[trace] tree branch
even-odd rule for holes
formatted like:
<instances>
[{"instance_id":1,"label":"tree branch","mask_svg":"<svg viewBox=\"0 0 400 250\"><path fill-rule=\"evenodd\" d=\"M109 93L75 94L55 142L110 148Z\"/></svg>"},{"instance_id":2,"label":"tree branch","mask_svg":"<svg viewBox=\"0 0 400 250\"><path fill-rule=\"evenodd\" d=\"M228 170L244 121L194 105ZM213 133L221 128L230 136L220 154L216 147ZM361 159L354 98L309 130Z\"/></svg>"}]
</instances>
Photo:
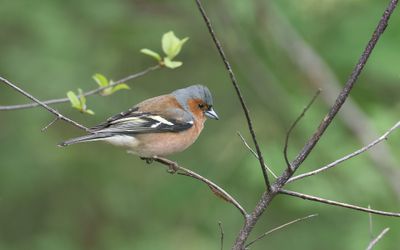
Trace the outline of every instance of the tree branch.
<instances>
[{"instance_id":1,"label":"tree branch","mask_svg":"<svg viewBox=\"0 0 400 250\"><path fill-rule=\"evenodd\" d=\"M161 68L161 66L160 65L156 65L148 68L145 70L135 74L131 75L128 76L117 81L110 83L109 86L101 87L85 92L82 95L86 97L89 96L99 93L104 90L117 85L128 81L134 79L138 78L157 69ZM40 104L36 102L32 102L34 103L20 104L16 105L0 106L0 111L7 111L21 109L33 108L39 106L40 106ZM69 98L65 97L67 98L49 99L51 100L42 101L43 104L56 104L70 102Z\"/></svg>"},{"instance_id":2,"label":"tree branch","mask_svg":"<svg viewBox=\"0 0 400 250\"><path fill-rule=\"evenodd\" d=\"M295 223L312 218L313 217L318 216L318 214L314 214L299 218L298 218L289 222L274 228L257 237L256 239L252 241L247 244L246 244L245 248L247 248L256 242L267 236L272 233L283 228Z\"/></svg>"},{"instance_id":3,"label":"tree branch","mask_svg":"<svg viewBox=\"0 0 400 250\"><path fill-rule=\"evenodd\" d=\"M235 76L228 60L227 59L220 42L217 38L213 29L210 21L204 9L200 0L195 0L197 4L199 10L205 22L209 32L218 51L225 66L227 70L238 97L245 115L250 134L251 134L253 142L254 142L260 165L263 175L266 186L268 191L270 188L270 183L268 177L268 175L264 161L264 158L261 152L256 136L250 116L249 111L246 105Z\"/></svg>"},{"instance_id":4,"label":"tree branch","mask_svg":"<svg viewBox=\"0 0 400 250\"><path fill-rule=\"evenodd\" d=\"M306 177L318 174L338 165L339 164L356 156L370 149L381 142L388 139L388 136L393 132L400 127L400 122L399 120L396 124L387 131L380 137L369 144L352 153L345 156L325 166L319 168L313 171L312 171L292 177L285 183L289 183Z\"/></svg>"},{"instance_id":5,"label":"tree branch","mask_svg":"<svg viewBox=\"0 0 400 250\"><path fill-rule=\"evenodd\" d=\"M370 250L373 249L373 248L378 242L390 229L391 228L385 228L376 238L371 241L366 249L366 250Z\"/></svg>"},{"instance_id":6,"label":"tree branch","mask_svg":"<svg viewBox=\"0 0 400 250\"><path fill-rule=\"evenodd\" d=\"M30 94L18 87L8 80L0 76L0 81L1 81L7 85L33 101L39 105L46 109L53 114L59 119L63 120L73 125L78 128L83 130L87 132L90 132L90 130L84 126L62 115L57 111L46 104L42 102Z\"/></svg>"},{"instance_id":7,"label":"tree branch","mask_svg":"<svg viewBox=\"0 0 400 250\"><path fill-rule=\"evenodd\" d=\"M247 213L244 208L240 205L240 203L235 200L230 194L213 182L191 170L185 168L179 165L175 162L165 158L156 156L156 157L151 158L154 160L164 165L168 168L170 172L174 173L176 172L177 174L187 176L198 180L206 184L211 190L215 195L230 203L236 207L244 217L245 218L247 217Z\"/></svg>"},{"instance_id":8,"label":"tree branch","mask_svg":"<svg viewBox=\"0 0 400 250\"><path fill-rule=\"evenodd\" d=\"M367 208L362 207L349 204L326 199L301 193L282 189L282 190L279 191L279 193L295 197L304 199L318 202L323 203L330 205L342 207L360 211L379 215L395 217L400 217L400 213L393 212L389 212L378 210Z\"/></svg>"},{"instance_id":9,"label":"tree branch","mask_svg":"<svg viewBox=\"0 0 400 250\"><path fill-rule=\"evenodd\" d=\"M377 42L388 24L388 21L398 2L398 0L390 0L390 1L381 18L371 38L363 52L358 62L352 72L343 89L340 93L331 109L322 121L313 136L308 141L292 163L293 171L287 168L271 187L271 189L263 193L258 203L252 213L247 218L243 226L237 236L234 244L233 249L238 250L242 250L250 233L261 216L272 200L278 193L280 189L284 186L289 179L311 152L346 100L348 96L364 67Z\"/></svg>"},{"instance_id":10,"label":"tree branch","mask_svg":"<svg viewBox=\"0 0 400 250\"><path fill-rule=\"evenodd\" d=\"M311 138L305 145L296 158L292 164L295 170L296 170L307 157L310 153L334 118L339 111L346 100L349 94L356 82L373 50L379 39L385 30L388 24L389 19L395 8L399 0L391 0L388 6L384 12L373 34L359 60L352 72L346 83L329 112L322 121L319 126L317 130Z\"/></svg>"},{"instance_id":11,"label":"tree branch","mask_svg":"<svg viewBox=\"0 0 400 250\"><path fill-rule=\"evenodd\" d=\"M314 102L318 96L321 92L321 89L318 89L311 100L303 110L301 113L293 123L289 129L286 135L284 148L283 152L284 154L284 158L288 168L290 169L288 170L292 170L292 168L290 162L288 158L288 154L287 152L290 135L292 131L311 106Z\"/></svg>"}]
</instances>

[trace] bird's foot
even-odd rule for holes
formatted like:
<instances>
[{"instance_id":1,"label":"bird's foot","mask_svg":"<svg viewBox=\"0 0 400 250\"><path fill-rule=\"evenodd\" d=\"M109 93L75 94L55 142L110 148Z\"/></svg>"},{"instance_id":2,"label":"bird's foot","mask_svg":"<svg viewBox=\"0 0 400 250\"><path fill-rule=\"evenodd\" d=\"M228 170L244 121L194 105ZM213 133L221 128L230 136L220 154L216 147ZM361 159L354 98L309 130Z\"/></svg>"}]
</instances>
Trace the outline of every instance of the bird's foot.
<instances>
[{"instance_id":1,"label":"bird's foot","mask_svg":"<svg viewBox=\"0 0 400 250\"><path fill-rule=\"evenodd\" d=\"M145 160L147 164L149 164L153 163L154 159L152 158L144 157L140 157L141 160Z\"/></svg>"}]
</instances>

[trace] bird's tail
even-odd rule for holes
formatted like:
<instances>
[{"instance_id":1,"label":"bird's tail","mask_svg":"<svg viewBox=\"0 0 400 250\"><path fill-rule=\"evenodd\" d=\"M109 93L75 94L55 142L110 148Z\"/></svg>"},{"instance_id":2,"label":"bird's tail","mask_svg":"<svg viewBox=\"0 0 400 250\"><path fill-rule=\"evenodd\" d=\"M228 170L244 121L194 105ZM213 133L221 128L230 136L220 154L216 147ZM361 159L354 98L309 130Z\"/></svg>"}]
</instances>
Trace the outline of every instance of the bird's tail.
<instances>
[{"instance_id":1,"label":"bird's tail","mask_svg":"<svg viewBox=\"0 0 400 250\"><path fill-rule=\"evenodd\" d=\"M93 134L86 135L79 137L70 139L66 141L59 143L58 146L61 147L70 146L68 145L84 142L94 141L103 140L112 136L114 135L111 133L95 133Z\"/></svg>"}]
</instances>

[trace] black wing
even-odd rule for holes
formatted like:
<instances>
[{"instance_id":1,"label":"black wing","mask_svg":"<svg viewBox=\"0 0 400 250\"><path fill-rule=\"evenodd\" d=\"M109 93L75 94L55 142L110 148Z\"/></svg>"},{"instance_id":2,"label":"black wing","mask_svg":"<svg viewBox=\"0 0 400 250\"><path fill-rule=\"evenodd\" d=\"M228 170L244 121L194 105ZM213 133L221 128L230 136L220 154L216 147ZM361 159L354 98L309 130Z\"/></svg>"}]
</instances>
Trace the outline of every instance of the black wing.
<instances>
[{"instance_id":1,"label":"black wing","mask_svg":"<svg viewBox=\"0 0 400 250\"><path fill-rule=\"evenodd\" d=\"M141 112L136 108L134 108L109 118L106 122L100 124L92 128L91 131L96 132L104 132L120 134L154 133L165 132L178 132L186 130L192 127L194 123L191 115L183 110L176 109L170 110L164 114L147 112ZM172 118L170 117L178 117L181 119Z\"/></svg>"}]
</instances>

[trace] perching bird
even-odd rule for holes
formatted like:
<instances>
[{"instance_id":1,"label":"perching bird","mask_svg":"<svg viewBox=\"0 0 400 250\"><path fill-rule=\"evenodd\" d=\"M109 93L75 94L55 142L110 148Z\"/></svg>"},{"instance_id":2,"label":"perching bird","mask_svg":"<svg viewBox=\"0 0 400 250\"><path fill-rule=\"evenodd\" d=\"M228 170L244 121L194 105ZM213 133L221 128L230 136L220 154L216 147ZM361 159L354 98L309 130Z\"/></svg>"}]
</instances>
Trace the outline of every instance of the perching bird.
<instances>
[{"instance_id":1,"label":"perching bird","mask_svg":"<svg viewBox=\"0 0 400 250\"><path fill-rule=\"evenodd\" d=\"M149 158L157 156L164 156L183 151L195 142L203 128L206 118L218 119L218 116L213 109L213 103L211 93L207 87L200 85L194 85L183 89L179 89L169 94L159 96L148 99L136 105L127 111L111 117L104 122L90 129L91 134L71 139L59 144L59 146L66 146L77 143L92 141L105 141L117 146L122 146L127 148L132 152L144 158Z\"/></svg>"}]
</instances>

